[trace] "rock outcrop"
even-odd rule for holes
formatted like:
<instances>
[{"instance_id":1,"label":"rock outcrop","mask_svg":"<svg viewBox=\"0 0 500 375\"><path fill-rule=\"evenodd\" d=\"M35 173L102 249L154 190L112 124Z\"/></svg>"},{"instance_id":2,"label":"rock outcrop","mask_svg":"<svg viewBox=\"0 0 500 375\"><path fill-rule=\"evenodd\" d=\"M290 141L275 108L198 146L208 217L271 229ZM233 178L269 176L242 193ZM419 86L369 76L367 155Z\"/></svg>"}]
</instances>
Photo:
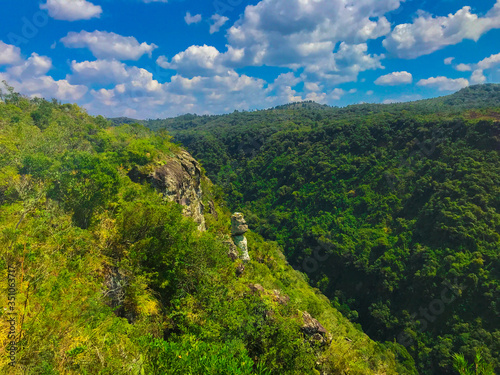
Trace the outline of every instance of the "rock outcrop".
<instances>
[{"instance_id":1,"label":"rock outcrop","mask_svg":"<svg viewBox=\"0 0 500 375\"><path fill-rule=\"evenodd\" d=\"M322 345L326 344L331 341L332 337L322 325L305 310L302 314L304 324L301 328L302 332L309 337L310 342L314 342L318 343Z\"/></svg>"},{"instance_id":2,"label":"rock outcrop","mask_svg":"<svg viewBox=\"0 0 500 375\"><path fill-rule=\"evenodd\" d=\"M235 244L240 250L240 256L242 260L246 262L246 261L250 260L248 249L247 239L244 235L248 230L248 226L244 218L243 214L236 212L231 217L231 233Z\"/></svg>"},{"instance_id":3,"label":"rock outcrop","mask_svg":"<svg viewBox=\"0 0 500 375\"><path fill-rule=\"evenodd\" d=\"M137 182L146 180L159 191L163 193L165 199L179 203L183 206L183 213L185 216L192 217L198 225L198 229L202 231L206 230L205 220L203 215L205 208L202 202L203 193L201 185L202 178L201 166L187 151L181 151L176 155L164 161L158 166L153 166L149 165L142 167L136 167L129 172L129 176L132 180Z\"/></svg>"}]
</instances>

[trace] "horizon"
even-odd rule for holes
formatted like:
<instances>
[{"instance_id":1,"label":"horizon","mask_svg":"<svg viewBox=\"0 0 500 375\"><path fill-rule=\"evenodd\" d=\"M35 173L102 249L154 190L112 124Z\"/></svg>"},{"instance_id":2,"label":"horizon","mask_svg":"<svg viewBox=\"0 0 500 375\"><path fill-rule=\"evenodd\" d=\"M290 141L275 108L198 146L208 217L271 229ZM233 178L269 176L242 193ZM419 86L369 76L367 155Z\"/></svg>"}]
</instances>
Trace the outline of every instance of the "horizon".
<instances>
[{"instance_id":1,"label":"horizon","mask_svg":"<svg viewBox=\"0 0 500 375\"><path fill-rule=\"evenodd\" d=\"M117 4L108 0L42 0L37 2L7 0L4 5L0 36L0 80L5 80L24 96L51 98L80 105L93 115L142 119L170 118L189 113L219 115L239 111L265 110L282 105L310 100L335 107L366 103L379 104L414 101L447 95L474 84L500 82L500 51L496 44L500 37L500 0L459 1L367 0L361 4L346 4L344 0L325 1L271 0L216 0L212 2L152 0L128 0Z\"/></svg>"},{"instance_id":2,"label":"horizon","mask_svg":"<svg viewBox=\"0 0 500 375\"><path fill-rule=\"evenodd\" d=\"M141 119L124 116L110 117L106 117L111 120L122 118L133 120L143 121L173 119L184 116L195 116L200 117L205 116L212 117L225 116L230 115L236 112L240 113L248 113L264 111L269 111L279 109L283 107L299 104L315 104L319 106L325 106L329 108L336 109L334 108L341 109L352 106L365 105L365 104L387 106L392 105L416 103L422 101L448 97L463 91L464 89L482 86L496 85L500 86L500 83L483 83L468 86L454 92L443 95L407 101L384 103L378 103L364 102L348 104L341 106L324 104L311 100L305 100L297 102L291 102L278 105L274 107L245 110L235 110L224 113L216 114L208 114L186 113L174 116L162 118L147 118Z\"/></svg>"}]
</instances>

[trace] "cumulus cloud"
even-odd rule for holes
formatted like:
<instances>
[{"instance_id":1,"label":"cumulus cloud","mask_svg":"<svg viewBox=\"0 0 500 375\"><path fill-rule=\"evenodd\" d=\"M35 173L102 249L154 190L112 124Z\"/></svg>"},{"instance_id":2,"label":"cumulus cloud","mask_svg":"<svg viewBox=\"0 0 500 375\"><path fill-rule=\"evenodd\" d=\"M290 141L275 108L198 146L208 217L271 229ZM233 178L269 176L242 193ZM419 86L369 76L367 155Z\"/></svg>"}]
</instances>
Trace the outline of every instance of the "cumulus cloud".
<instances>
[{"instance_id":1,"label":"cumulus cloud","mask_svg":"<svg viewBox=\"0 0 500 375\"><path fill-rule=\"evenodd\" d=\"M70 65L72 73L67 78L70 83L77 84L100 84L102 85L122 83L130 77L132 68L127 67L125 64L116 60L101 60L77 62L73 60ZM133 69L139 69L134 67Z\"/></svg>"},{"instance_id":2,"label":"cumulus cloud","mask_svg":"<svg viewBox=\"0 0 500 375\"><path fill-rule=\"evenodd\" d=\"M484 75L484 71L480 69L478 69L474 71L471 76L471 83L476 84L481 84L486 82L486 76Z\"/></svg>"},{"instance_id":3,"label":"cumulus cloud","mask_svg":"<svg viewBox=\"0 0 500 375\"><path fill-rule=\"evenodd\" d=\"M22 60L21 59L21 52L19 48L15 46L8 44L7 44L0 40L0 65L9 65L17 63Z\"/></svg>"},{"instance_id":4,"label":"cumulus cloud","mask_svg":"<svg viewBox=\"0 0 500 375\"><path fill-rule=\"evenodd\" d=\"M32 97L56 98L60 100L71 101L80 100L89 89L83 85L72 85L66 80L55 80L50 76L45 74L52 68L52 62L50 58L33 53L28 59L20 61L19 63L8 68L6 72L0 74L0 81L5 80L19 92L25 95Z\"/></svg>"},{"instance_id":5,"label":"cumulus cloud","mask_svg":"<svg viewBox=\"0 0 500 375\"><path fill-rule=\"evenodd\" d=\"M491 70L500 67L500 53L496 54L493 54L477 63L472 64L468 64L460 63L454 67L457 71L464 72L472 72L470 80L470 83L475 84L481 84L486 82L487 80L485 73L485 71Z\"/></svg>"},{"instance_id":6,"label":"cumulus cloud","mask_svg":"<svg viewBox=\"0 0 500 375\"><path fill-rule=\"evenodd\" d=\"M23 79L28 78L35 76L41 76L47 73L52 67L52 61L49 57L45 56L41 56L34 52L28 59L21 63L17 65L11 67L7 69L7 73L14 77Z\"/></svg>"},{"instance_id":7,"label":"cumulus cloud","mask_svg":"<svg viewBox=\"0 0 500 375\"><path fill-rule=\"evenodd\" d=\"M92 90L90 94L92 99L84 106L94 113L100 113L110 117L126 115L138 118L150 118L153 114L157 117L169 117L189 112L203 114L231 112L235 109L244 110L260 107L267 107L274 104L277 98L268 98L269 90L265 81L244 75L240 75L233 71L223 75L216 75L209 77L200 77L186 78L180 75L174 75L168 83L160 84L154 80L151 73L141 69L141 74L110 89L100 89Z\"/></svg>"},{"instance_id":8,"label":"cumulus cloud","mask_svg":"<svg viewBox=\"0 0 500 375\"><path fill-rule=\"evenodd\" d=\"M477 68L483 70L490 69L499 65L500 65L500 53L498 54L494 54L482 60L477 64Z\"/></svg>"},{"instance_id":9,"label":"cumulus cloud","mask_svg":"<svg viewBox=\"0 0 500 375\"><path fill-rule=\"evenodd\" d=\"M259 66L263 65L285 67L296 70L304 67L304 81L326 81L330 87L345 82L356 81L359 73L366 70L383 68L381 61L385 55L374 55L368 53L367 41L386 35L392 30L384 14L400 7L401 0L364 0L354 3L348 3L344 0L318 0L314 1L294 0L262 0L258 4L247 6L243 15L227 32L228 42L233 51L238 51L239 60L233 60L233 66Z\"/></svg>"},{"instance_id":10,"label":"cumulus cloud","mask_svg":"<svg viewBox=\"0 0 500 375\"><path fill-rule=\"evenodd\" d=\"M367 70L384 69L381 61L385 55L374 55L368 54L368 47L366 43L352 45L342 42L337 51L322 58L318 58L315 62L310 62L304 66L304 72L302 76L305 81L322 81L330 85L336 85L348 82L356 81L359 73Z\"/></svg>"},{"instance_id":11,"label":"cumulus cloud","mask_svg":"<svg viewBox=\"0 0 500 375\"><path fill-rule=\"evenodd\" d=\"M320 0L314 1L292 0L287 1L279 0L264 0L255 5L247 6L243 17L228 30L228 39L233 48L243 49L245 53L242 61L252 65L297 66L316 61L320 58L330 61L333 50L340 41L348 45L359 45L370 39L375 39L390 33L390 25L384 14L400 7L400 0L364 0L349 5L343 0Z\"/></svg>"},{"instance_id":12,"label":"cumulus cloud","mask_svg":"<svg viewBox=\"0 0 500 375\"><path fill-rule=\"evenodd\" d=\"M229 19L228 17L222 16L218 14L214 14L211 18L211 22L209 31L211 35L212 34L218 32L221 28Z\"/></svg>"},{"instance_id":13,"label":"cumulus cloud","mask_svg":"<svg viewBox=\"0 0 500 375\"><path fill-rule=\"evenodd\" d=\"M201 75L212 75L226 71L229 69L224 67L225 58L215 47L206 45L200 46L193 45L184 51L179 53L172 58L170 62L168 60L165 56L160 56L157 60L157 64L164 69L174 69L180 74L191 77Z\"/></svg>"},{"instance_id":14,"label":"cumulus cloud","mask_svg":"<svg viewBox=\"0 0 500 375\"><path fill-rule=\"evenodd\" d=\"M463 78L453 79L448 78L443 76L433 77L427 79L423 79L418 82L417 85L420 86L435 88L441 91L456 91L465 87L469 86L469 81Z\"/></svg>"},{"instance_id":15,"label":"cumulus cloud","mask_svg":"<svg viewBox=\"0 0 500 375\"><path fill-rule=\"evenodd\" d=\"M383 42L384 47L390 52L401 58L411 59L434 52L449 45L455 45L466 39L477 41L480 37L491 29L500 28L500 0L497 1L493 8L483 17L473 14L470 6L465 6L454 14L450 14L447 16L435 17L425 12L421 11L416 19L412 23L408 23L397 25L391 33Z\"/></svg>"},{"instance_id":16,"label":"cumulus cloud","mask_svg":"<svg viewBox=\"0 0 500 375\"><path fill-rule=\"evenodd\" d=\"M167 85L160 83L153 78L153 74L145 69L127 66L118 62L112 62L120 65L118 74L112 79L116 83L111 89L100 88L92 89L89 94L89 99L85 106L89 111L111 117L115 116L128 116L138 118L148 118L155 114L159 115L166 109L171 110L170 106L175 107L181 103L175 95L169 95L166 89ZM85 66L83 70L76 73L78 80L91 73ZM107 72L113 66L101 63L97 64L103 73ZM162 113L166 115L167 111Z\"/></svg>"},{"instance_id":17,"label":"cumulus cloud","mask_svg":"<svg viewBox=\"0 0 500 375\"><path fill-rule=\"evenodd\" d=\"M355 4L348 4L343 0L318 0L314 1L292 0L262 0L258 4L247 6L243 15L227 32L227 51L221 51L212 46L193 45L172 57L160 56L156 61L161 68L176 70L178 82L194 85L199 79L232 76L237 68L268 65L288 68L294 71L302 70L299 79L294 74L288 75L307 83L305 94L298 95L291 84L279 84L284 78L280 77L268 87L277 101L287 98L304 100L304 95L327 100L335 100L341 93L334 88L341 83L356 81L360 72L384 68L381 62L385 56L369 53L367 41L389 34L391 27L384 14L398 8L402 0L363 0ZM227 22L221 15L214 15L211 20L216 24L220 20ZM319 89L327 94L323 97Z\"/></svg>"},{"instance_id":18,"label":"cumulus cloud","mask_svg":"<svg viewBox=\"0 0 500 375\"><path fill-rule=\"evenodd\" d=\"M202 18L201 14L193 15L193 16L189 13L191 12L187 12L184 18L185 21L188 25L197 23L201 22Z\"/></svg>"},{"instance_id":19,"label":"cumulus cloud","mask_svg":"<svg viewBox=\"0 0 500 375\"><path fill-rule=\"evenodd\" d=\"M96 58L101 59L133 60L137 60L145 54L152 55L152 51L158 47L155 44L139 43L136 38L122 36L112 32L98 31L90 32L82 31L78 33L72 31L60 40L67 48L88 48Z\"/></svg>"},{"instance_id":20,"label":"cumulus cloud","mask_svg":"<svg viewBox=\"0 0 500 375\"><path fill-rule=\"evenodd\" d=\"M338 100L342 98L346 93L343 89L337 88L335 88L329 95L332 100Z\"/></svg>"},{"instance_id":21,"label":"cumulus cloud","mask_svg":"<svg viewBox=\"0 0 500 375\"><path fill-rule=\"evenodd\" d=\"M97 17L100 17L102 10L101 6L97 6L86 0L47 0L45 4L40 4L40 8L48 11L50 17L59 20L73 21L80 20L86 20Z\"/></svg>"},{"instance_id":22,"label":"cumulus cloud","mask_svg":"<svg viewBox=\"0 0 500 375\"><path fill-rule=\"evenodd\" d=\"M374 83L377 85L394 86L404 84L408 84L412 83L413 79L412 74L408 72L404 71L400 71L402 72L394 72L386 75L380 76L380 77L376 79Z\"/></svg>"},{"instance_id":23,"label":"cumulus cloud","mask_svg":"<svg viewBox=\"0 0 500 375\"><path fill-rule=\"evenodd\" d=\"M472 67L470 65L461 63L461 64L456 65L455 68L458 71L464 72L473 70L472 69Z\"/></svg>"},{"instance_id":24,"label":"cumulus cloud","mask_svg":"<svg viewBox=\"0 0 500 375\"><path fill-rule=\"evenodd\" d=\"M485 70L489 70L500 66L500 54L494 54L480 61L476 64L468 64L470 65L463 64L459 64L455 69L460 70L459 67L464 68L462 71L469 71L473 71L471 78L471 83L478 84L485 83L487 79L484 73ZM466 66L468 68L465 70Z\"/></svg>"}]
</instances>

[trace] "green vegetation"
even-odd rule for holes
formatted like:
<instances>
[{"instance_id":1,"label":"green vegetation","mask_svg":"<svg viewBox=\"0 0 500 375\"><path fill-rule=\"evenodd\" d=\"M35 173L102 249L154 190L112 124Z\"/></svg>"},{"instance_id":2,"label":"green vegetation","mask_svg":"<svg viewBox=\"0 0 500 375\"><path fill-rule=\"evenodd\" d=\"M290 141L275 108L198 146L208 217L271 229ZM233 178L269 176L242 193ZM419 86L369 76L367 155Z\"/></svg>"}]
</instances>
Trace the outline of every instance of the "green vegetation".
<instances>
[{"instance_id":1,"label":"green vegetation","mask_svg":"<svg viewBox=\"0 0 500 375\"><path fill-rule=\"evenodd\" d=\"M187 115L173 119L144 121L145 125L153 129L165 128L203 164L209 177L223 189L230 208L241 210L252 228L268 240L278 241L291 265L308 273L310 284L320 289L345 316L359 324L371 338L381 341L397 341L406 347L414 359L420 374L453 374L453 353L463 353L470 362L480 350L485 362L500 372L500 157L500 84L468 87L451 96L409 103L386 105L365 104L340 108L332 108L311 103L297 103L259 112L238 112L222 116L203 116Z\"/></svg>"},{"instance_id":2,"label":"green vegetation","mask_svg":"<svg viewBox=\"0 0 500 375\"><path fill-rule=\"evenodd\" d=\"M247 232L251 258L239 278L235 272L243 263L230 261L225 241L230 235L230 213L218 189L205 179L203 183L205 199L213 201L215 212L205 214L208 231L200 232L192 219L183 217L181 205L164 200L162 195L147 183L134 183L128 173L135 168L163 165L181 151L164 132L155 133L135 123L114 127L102 117L91 117L75 105L25 98L8 89L0 95L0 267L3 283L0 292L2 304L0 326L1 343L0 372L22 374L317 374L416 374L413 360L403 347L393 342L376 343L343 316L318 289L312 288L303 274L296 271L285 261L277 243L265 241L257 233ZM7 275L10 269L15 269L16 365L13 370L9 364L9 321ZM327 329L326 343L316 343L302 332L304 310L308 312ZM258 283L264 288L253 292L248 285ZM286 303L276 298L277 294L291 298Z\"/></svg>"},{"instance_id":3,"label":"green vegetation","mask_svg":"<svg viewBox=\"0 0 500 375\"><path fill-rule=\"evenodd\" d=\"M455 354L453 358L454 358L454 368L458 371L459 375L495 375L491 365L485 363L479 351L475 356L473 365L469 365L463 354Z\"/></svg>"}]
</instances>

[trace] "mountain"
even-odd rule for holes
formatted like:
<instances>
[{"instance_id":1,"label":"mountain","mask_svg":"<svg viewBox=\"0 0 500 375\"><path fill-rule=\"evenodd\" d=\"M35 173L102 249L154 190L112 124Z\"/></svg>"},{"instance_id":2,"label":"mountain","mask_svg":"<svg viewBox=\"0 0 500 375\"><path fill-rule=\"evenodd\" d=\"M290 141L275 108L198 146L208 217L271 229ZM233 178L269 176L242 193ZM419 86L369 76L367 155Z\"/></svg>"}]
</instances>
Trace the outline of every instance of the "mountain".
<instances>
[{"instance_id":1,"label":"mountain","mask_svg":"<svg viewBox=\"0 0 500 375\"><path fill-rule=\"evenodd\" d=\"M297 269L306 273L312 286L319 288L343 314L356 323L373 339L381 341L396 341L407 348L414 359L420 374L453 374L452 353L463 353L470 361L478 353L500 371L500 169L500 85L488 84L468 87L452 95L409 103L352 105L344 108L333 108L310 103L289 105L267 110L215 116L188 115L173 119L145 121L145 125L153 129L166 130L201 162L211 180L221 187L232 210L241 210L257 233L281 246L288 261Z\"/></svg>"},{"instance_id":2,"label":"mountain","mask_svg":"<svg viewBox=\"0 0 500 375\"><path fill-rule=\"evenodd\" d=\"M100 116L92 117L75 105L26 98L11 92L0 97L0 260L3 284L0 298L5 301L0 328L5 350L0 360L1 372L37 374L343 374L416 374L414 361L403 346L393 342L376 343L339 312L319 290L310 286L306 276L288 265L277 242L264 240L252 227L247 231L240 215L231 215L220 188L212 184L199 163L164 132L155 133L135 123L117 126ZM237 245L247 244L250 260L245 262L239 255Z\"/></svg>"}]
</instances>

